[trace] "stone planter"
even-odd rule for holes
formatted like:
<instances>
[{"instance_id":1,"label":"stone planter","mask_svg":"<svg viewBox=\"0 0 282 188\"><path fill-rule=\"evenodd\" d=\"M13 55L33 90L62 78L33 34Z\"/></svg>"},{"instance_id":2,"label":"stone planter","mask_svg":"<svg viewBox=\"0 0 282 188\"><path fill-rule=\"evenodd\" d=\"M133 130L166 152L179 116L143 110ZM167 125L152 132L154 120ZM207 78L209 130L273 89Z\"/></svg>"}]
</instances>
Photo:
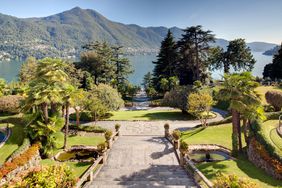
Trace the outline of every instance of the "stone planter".
<instances>
[{"instance_id":1,"label":"stone planter","mask_svg":"<svg viewBox=\"0 0 282 188\"><path fill-rule=\"evenodd\" d=\"M169 128L165 128L165 132L163 133L165 133L165 137L168 138L170 134L169 132Z\"/></svg>"}]
</instances>

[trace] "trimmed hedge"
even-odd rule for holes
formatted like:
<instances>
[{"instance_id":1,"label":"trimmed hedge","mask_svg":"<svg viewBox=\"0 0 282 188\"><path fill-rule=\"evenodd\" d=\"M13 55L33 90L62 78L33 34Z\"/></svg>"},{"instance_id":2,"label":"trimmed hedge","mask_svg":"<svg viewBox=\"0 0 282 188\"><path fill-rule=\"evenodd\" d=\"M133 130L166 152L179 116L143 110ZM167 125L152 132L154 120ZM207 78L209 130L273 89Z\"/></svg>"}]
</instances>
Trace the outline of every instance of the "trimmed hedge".
<instances>
[{"instance_id":1,"label":"trimmed hedge","mask_svg":"<svg viewBox=\"0 0 282 188\"><path fill-rule=\"evenodd\" d=\"M276 91L268 91L267 93L266 91L265 97L267 102L274 107L276 111L280 111L282 107L282 92Z\"/></svg>"},{"instance_id":2,"label":"trimmed hedge","mask_svg":"<svg viewBox=\"0 0 282 188\"><path fill-rule=\"evenodd\" d=\"M278 151L277 151L275 147L273 147L271 143L268 142L266 138L264 138L264 134L263 134L261 126L263 126L262 122L258 121L254 121L251 123L251 127L252 129L253 135L260 144L264 146L269 155L275 159L277 159L281 164L282 162L282 156L280 156Z\"/></svg>"},{"instance_id":3,"label":"trimmed hedge","mask_svg":"<svg viewBox=\"0 0 282 188\"><path fill-rule=\"evenodd\" d=\"M271 112L265 113L265 115L268 121L269 120L275 120L279 119L279 116L282 115L282 111L278 111L280 112Z\"/></svg>"},{"instance_id":4,"label":"trimmed hedge","mask_svg":"<svg viewBox=\"0 0 282 188\"><path fill-rule=\"evenodd\" d=\"M97 133L104 133L108 130L99 126L93 125L95 126L90 125L92 126L88 125L81 125L77 126L72 124L68 127L71 129L72 129L80 131L92 132Z\"/></svg>"},{"instance_id":5,"label":"trimmed hedge","mask_svg":"<svg viewBox=\"0 0 282 188\"><path fill-rule=\"evenodd\" d=\"M16 95L7 95L9 96L4 96L0 97L0 112L5 113L10 113L15 114L20 112L20 104L21 102L24 98L22 96Z\"/></svg>"},{"instance_id":6,"label":"trimmed hedge","mask_svg":"<svg viewBox=\"0 0 282 188\"><path fill-rule=\"evenodd\" d=\"M90 112L86 111L82 112L80 114L80 121L89 122L93 120ZM76 114L74 113L75 114L70 114L70 117L69 117L71 121L76 121Z\"/></svg>"},{"instance_id":7,"label":"trimmed hedge","mask_svg":"<svg viewBox=\"0 0 282 188\"><path fill-rule=\"evenodd\" d=\"M33 144L30 148L25 151L25 152L18 156L11 160L13 161L9 162L5 162L1 168L0 169L0 179L2 178L17 168L24 165L36 155L40 147L39 144Z\"/></svg>"}]
</instances>

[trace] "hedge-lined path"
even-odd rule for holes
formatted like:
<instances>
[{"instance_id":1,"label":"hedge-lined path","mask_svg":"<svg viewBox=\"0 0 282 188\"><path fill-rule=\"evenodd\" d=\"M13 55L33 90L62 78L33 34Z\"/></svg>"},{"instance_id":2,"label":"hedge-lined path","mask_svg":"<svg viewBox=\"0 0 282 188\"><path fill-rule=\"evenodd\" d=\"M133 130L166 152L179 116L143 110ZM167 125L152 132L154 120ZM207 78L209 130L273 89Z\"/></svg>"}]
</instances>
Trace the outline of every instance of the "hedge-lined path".
<instances>
[{"instance_id":1,"label":"hedge-lined path","mask_svg":"<svg viewBox=\"0 0 282 188\"><path fill-rule=\"evenodd\" d=\"M107 163L102 169L96 178L85 187L94 188L114 188L127 187L142 188L165 187L185 188L190 187L196 187L192 178L187 175L183 168L179 166L179 165L172 146L164 137L145 136L121 136L115 143L109 155Z\"/></svg>"}]
</instances>

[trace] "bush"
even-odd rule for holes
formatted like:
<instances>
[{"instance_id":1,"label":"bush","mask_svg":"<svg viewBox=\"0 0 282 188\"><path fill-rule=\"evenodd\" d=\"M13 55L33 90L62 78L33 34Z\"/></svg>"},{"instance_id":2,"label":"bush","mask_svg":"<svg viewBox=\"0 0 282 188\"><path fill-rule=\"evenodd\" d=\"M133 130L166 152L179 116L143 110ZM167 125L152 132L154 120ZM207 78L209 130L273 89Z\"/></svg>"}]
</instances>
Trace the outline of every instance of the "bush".
<instances>
[{"instance_id":1,"label":"bush","mask_svg":"<svg viewBox=\"0 0 282 188\"><path fill-rule=\"evenodd\" d=\"M78 126L74 125L70 125L69 127L70 129L74 129L80 131L90 132L99 133L104 133L108 130L106 129L96 125L80 125Z\"/></svg>"},{"instance_id":2,"label":"bush","mask_svg":"<svg viewBox=\"0 0 282 188\"><path fill-rule=\"evenodd\" d=\"M118 131L120 129L121 125L119 124L115 124L115 130Z\"/></svg>"},{"instance_id":3,"label":"bush","mask_svg":"<svg viewBox=\"0 0 282 188\"><path fill-rule=\"evenodd\" d=\"M267 93L266 91L265 97L267 102L274 107L276 111L280 111L282 107L282 92L274 91L268 91Z\"/></svg>"},{"instance_id":4,"label":"bush","mask_svg":"<svg viewBox=\"0 0 282 188\"><path fill-rule=\"evenodd\" d=\"M218 174L217 177L214 182L214 187L217 188L258 188L258 186L254 183L249 180L244 178L240 178L235 175L228 175Z\"/></svg>"},{"instance_id":5,"label":"bush","mask_svg":"<svg viewBox=\"0 0 282 188\"><path fill-rule=\"evenodd\" d=\"M105 133L105 138L106 140L110 140L113 134L111 130L107 130Z\"/></svg>"},{"instance_id":6,"label":"bush","mask_svg":"<svg viewBox=\"0 0 282 188\"><path fill-rule=\"evenodd\" d=\"M28 162L31 159L35 156L39 149L39 144L33 144L30 148L25 151L25 152L18 156L13 159L12 160L11 162L7 162L3 164L3 165L0 169L0 179L2 178L9 173L17 168L17 167L22 166Z\"/></svg>"},{"instance_id":7,"label":"bush","mask_svg":"<svg viewBox=\"0 0 282 188\"><path fill-rule=\"evenodd\" d=\"M92 121L92 117L90 112L88 111L83 111L85 112L81 112L80 115L80 121L88 122ZM72 121L76 121L76 114L70 114L70 120Z\"/></svg>"},{"instance_id":8,"label":"bush","mask_svg":"<svg viewBox=\"0 0 282 188\"><path fill-rule=\"evenodd\" d=\"M166 129L170 129L168 128L170 127L168 123L166 123L165 125L164 123L164 128Z\"/></svg>"},{"instance_id":9,"label":"bush","mask_svg":"<svg viewBox=\"0 0 282 188\"><path fill-rule=\"evenodd\" d=\"M57 188L74 187L76 183L76 180L74 175L70 168L64 165L51 165L53 166L44 167L30 171L26 176L21 179L23 180L16 182L16 187L30 187Z\"/></svg>"},{"instance_id":10,"label":"bush","mask_svg":"<svg viewBox=\"0 0 282 188\"><path fill-rule=\"evenodd\" d=\"M98 151L102 152L107 149L108 146L106 142L102 143L101 143L97 145L97 147Z\"/></svg>"},{"instance_id":11,"label":"bush","mask_svg":"<svg viewBox=\"0 0 282 188\"><path fill-rule=\"evenodd\" d=\"M20 112L21 108L20 110L20 104L23 99L23 97L22 96L14 95L7 95L9 96L4 96L0 97L0 112L9 113L15 114Z\"/></svg>"},{"instance_id":12,"label":"bush","mask_svg":"<svg viewBox=\"0 0 282 188\"><path fill-rule=\"evenodd\" d=\"M181 132L178 130L174 130L172 134L172 135L175 140L179 140L181 135Z\"/></svg>"},{"instance_id":13,"label":"bush","mask_svg":"<svg viewBox=\"0 0 282 188\"><path fill-rule=\"evenodd\" d=\"M182 153L184 153L188 152L188 148L189 148L188 144L186 142L182 141L180 144L180 148L179 148Z\"/></svg>"}]
</instances>

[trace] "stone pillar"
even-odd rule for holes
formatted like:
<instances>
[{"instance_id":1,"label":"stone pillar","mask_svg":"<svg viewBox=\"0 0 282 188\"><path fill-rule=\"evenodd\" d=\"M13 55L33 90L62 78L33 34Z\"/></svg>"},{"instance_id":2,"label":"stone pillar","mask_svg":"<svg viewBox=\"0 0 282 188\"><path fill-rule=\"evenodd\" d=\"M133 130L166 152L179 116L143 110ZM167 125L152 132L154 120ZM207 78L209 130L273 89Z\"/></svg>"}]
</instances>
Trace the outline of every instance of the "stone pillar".
<instances>
[{"instance_id":1,"label":"stone pillar","mask_svg":"<svg viewBox=\"0 0 282 188\"><path fill-rule=\"evenodd\" d=\"M170 134L169 133L169 124L165 124L164 127L165 131L164 134L165 132L165 137L168 138Z\"/></svg>"},{"instance_id":2,"label":"stone pillar","mask_svg":"<svg viewBox=\"0 0 282 188\"><path fill-rule=\"evenodd\" d=\"M174 146L175 149L179 149L179 140L175 140L174 138L173 142Z\"/></svg>"},{"instance_id":3,"label":"stone pillar","mask_svg":"<svg viewBox=\"0 0 282 188\"><path fill-rule=\"evenodd\" d=\"M87 181L88 181L92 182L93 180L93 172L92 170L89 174Z\"/></svg>"},{"instance_id":4,"label":"stone pillar","mask_svg":"<svg viewBox=\"0 0 282 188\"><path fill-rule=\"evenodd\" d=\"M113 148L112 147L112 139L106 141L109 149Z\"/></svg>"}]
</instances>

